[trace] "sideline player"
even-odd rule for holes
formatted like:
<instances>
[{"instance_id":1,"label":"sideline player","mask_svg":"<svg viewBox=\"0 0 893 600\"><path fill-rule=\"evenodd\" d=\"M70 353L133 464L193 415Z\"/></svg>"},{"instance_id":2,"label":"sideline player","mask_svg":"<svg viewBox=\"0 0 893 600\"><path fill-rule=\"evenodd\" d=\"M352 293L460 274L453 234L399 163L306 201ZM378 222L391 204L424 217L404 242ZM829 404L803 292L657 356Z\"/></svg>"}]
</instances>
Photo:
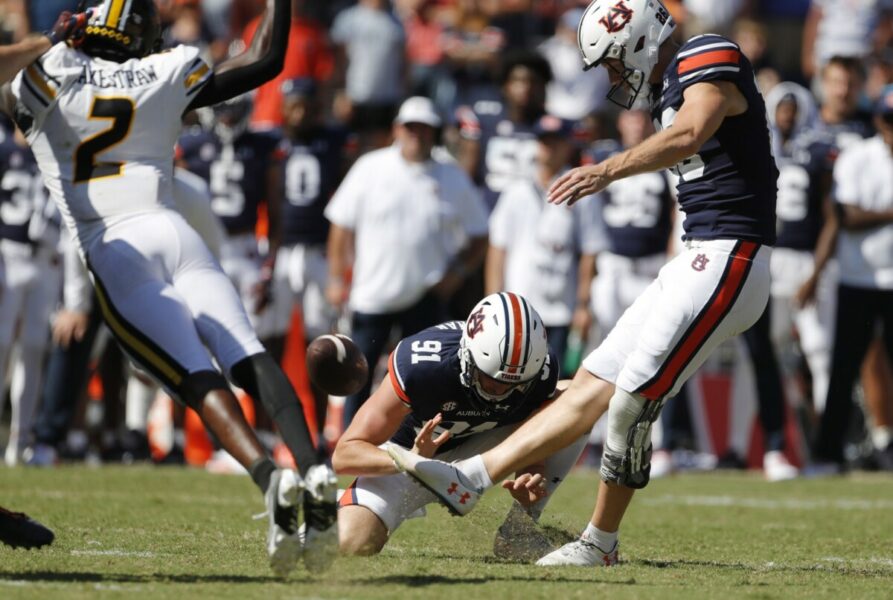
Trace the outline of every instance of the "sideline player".
<instances>
[{"instance_id":1,"label":"sideline player","mask_svg":"<svg viewBox=\"0 0 893 600\"><path fill-rule=\"evenodd\" d=\"M162 383L174 397L196 410L219 443L243 465L263 492L269 516L268 551L274 572L288 574L302 553L308 569L322 568L334 554L336 481L332 472L318 462L299 403L285 376L257 339L235 291L198 235L172 207L173 151L184 112L233 98L272 78L282 68L290 19L290 0L268 0L259 33L246 52L211 69L198 55L198 49L182 46L160 53L160 20L153 0L81 0L78 11L93 8L79 50L59 43L2 89L2 105L28 137L48 187L89 268L106 321L130 356ZM205 344L231 379L263 403L292 451L305 479L288 470L278 470L248 426L223 374L213 366ZM303 489L308 535L303 549L297 531L297 511Z\"/></svg>"},{"instance_id":2,"label":"sideline player","mask_svg":"<svg viewBox=\"0 0 893 600\"><path fill-rule=\"evenodd\" d=\"M680 45L670 38L676 23L658 0L596 0L585 10L578 36L586 67L606 66L613 84L608 98L626 108L651 97L652 112L664 129L638 145L599 164L570 171L552 185L550 200L557 203L573 202L627 176L672 167L679 177L678 198L685 215L685 250L669 261L646 291L626 311L603 343L588 356L565 394L494 449L453 466L390 447L395 462L437 493L444 504L463 514L471 510L480 492L514 469L551 454L572 442L608 409L608 426L597 503L591 520L581 538L542 558L538 565L612 565L618 561L618 529L634 491L647 485L650 476L651 426L667 398L672 397L721 342L750 328L761 315L769 296L769 258L775 235L776 168L771 153L764 101L756 88L751 65L736 44L718 35L697 36ZM471 494L462 506L446 491L455 483L458 494Z\"/></svg>"},{"instance_id":3,"label":"sideline player","mask_svg":"<svg viewBox=\"0 0 893 600\"><path fill-rule=\"evenodd\" d=\"M467 320L442 323L401 340L388 360L388 377L362 406L335 448L333 463L339 473L359 475L340 498L339 520L342 552L353 554L377 554L402 522L424 511L424 506L438 499L397 470L382 445L390 442L426 457L435 456L446 461L461 460L493 447L508 436L518 424L555 398L559 364L547 341L546 330L538 314L522 296L505 292L488 295L475 306ZM548 543L534 535L530 519L523 519L521 505L536 522L553 492L578 459L588 436L583 435L574 443L537 464L521 467L513 480L502 484L518 500L497 535L494 551L502 557L535 559Z\"/></svg>"}]
</instances>

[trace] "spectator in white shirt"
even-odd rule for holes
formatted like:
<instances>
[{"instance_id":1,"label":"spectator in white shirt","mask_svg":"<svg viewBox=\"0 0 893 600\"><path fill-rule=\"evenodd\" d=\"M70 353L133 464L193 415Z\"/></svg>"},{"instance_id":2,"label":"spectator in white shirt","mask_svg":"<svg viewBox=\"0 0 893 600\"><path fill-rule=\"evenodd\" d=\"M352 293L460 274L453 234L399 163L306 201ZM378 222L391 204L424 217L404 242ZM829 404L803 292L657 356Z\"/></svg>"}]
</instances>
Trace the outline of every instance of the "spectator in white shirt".
<instances>
[{"instance_id":1,"label":"spectator in white shirt","mask_svg":"<svg viewBox=\"0 0 893 600\"><path fill-rule=\"evenodd\" d=\"M533 179L517 179L501 193L490 219L490 241L485 270L486 294L508 291L524 295L539 314L546 326L550 347L562 360L571 328L585 338L591 322L589 299L596 255L603 238L597 215L597 202L581 201L570 206L548 204L546 194L553 180L569 168L573 147L569 123L545 114L533 128L537 137L536 172Z\"/></svg>"},{"instance_id":2,"label":"spectator in white shirt","mask_svg":"<svg viewBox=\"0 0 893 600\"><path fill-rule=\"evenodd\" d=\"M487 213L479 193L468 176L454 161L432 154L441 120L429 98L411 97L401 105L394 127L395 145L366 154L356 162L326 208L325 214L332 224L328 239L329 275L326 294L329 301L338 308L348 301L352 314L352 336L374 370L394 325L399 327L402 338L445 320L444 302L464 283L465 277L479 265L486 251ZM371 381L360 392L348 398L345 405L345 428L369 393ZM353 259L351 283L347 281L351 255Z\"/></svg>"}]
</instances>

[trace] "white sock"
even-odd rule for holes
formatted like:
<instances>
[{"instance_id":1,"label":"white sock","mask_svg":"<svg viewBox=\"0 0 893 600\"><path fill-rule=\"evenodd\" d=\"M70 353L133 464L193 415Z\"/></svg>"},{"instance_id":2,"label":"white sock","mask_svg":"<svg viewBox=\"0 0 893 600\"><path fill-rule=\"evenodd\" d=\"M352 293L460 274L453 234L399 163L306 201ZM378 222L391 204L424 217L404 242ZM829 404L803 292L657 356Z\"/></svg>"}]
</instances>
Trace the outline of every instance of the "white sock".
<instances>
[{"instance_id":1,"label":"white sock","mask_svg":"<svg viewBox=\"0 0 893 600\"><path fill-rule=\"evenodd\" d=\"M887 426L877 426L872 428L871 432L871 436L874 447L878 450L881 451L885 450L893 440L893 429Z\"/></svg>"},{"instance_id":2,"label":"white sock","mask_svg":"<svg viewBox=\"0 0 893 600\"><path fill-rule=\"evenodd\" d=\"M592 523L588 523L586 528L582 534L581 539L593 544L601 551L607 553L614 549L618 540L618 532L611 533L602 531L596 527Z\"/></svg>"},{"instance_id":3,"label":"white sock","mask_svg":"<svg viewBox=\"0 0 893 600\"><path fill-rule=\"evenodd\" d=\"M457 462L457 468L469 479L472 484L482 491L484 491L492 487L493 483L484 463L481 455L476 455L470 458Z\"/></svg>"}]
</instances>

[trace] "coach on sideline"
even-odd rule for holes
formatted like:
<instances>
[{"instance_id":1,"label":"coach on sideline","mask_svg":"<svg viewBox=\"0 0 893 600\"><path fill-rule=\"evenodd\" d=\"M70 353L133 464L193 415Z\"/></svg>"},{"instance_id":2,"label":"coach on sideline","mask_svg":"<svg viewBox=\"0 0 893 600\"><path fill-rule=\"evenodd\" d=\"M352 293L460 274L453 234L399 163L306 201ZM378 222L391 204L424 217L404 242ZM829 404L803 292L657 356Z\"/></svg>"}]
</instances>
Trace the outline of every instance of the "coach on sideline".
<instances>
[{"instance_id":1,"label":"coach on sideline","mask_svg":"<svg viewBox=\"0 0 893 600\"><path fill-rule=\"evenodd\" d=\"M329 278L325 297L335 306L341 308L347 300L352 314L352 336L373 371L394 325L398 326L402 338L445 320L445 301L463 284L465 277L479 266L487 249L487 211L472 181L453 160L432 153L442 121L428 98L412 96L403 103L394 124L395 145L365 154L355 163L330 201L324 215L332 222L328 240ZM358 393L347 398L344 409L345 429L370 392L371 380ZM349 258L353 257L352 280L348 288Z\"/></svg>"}]
</instances>

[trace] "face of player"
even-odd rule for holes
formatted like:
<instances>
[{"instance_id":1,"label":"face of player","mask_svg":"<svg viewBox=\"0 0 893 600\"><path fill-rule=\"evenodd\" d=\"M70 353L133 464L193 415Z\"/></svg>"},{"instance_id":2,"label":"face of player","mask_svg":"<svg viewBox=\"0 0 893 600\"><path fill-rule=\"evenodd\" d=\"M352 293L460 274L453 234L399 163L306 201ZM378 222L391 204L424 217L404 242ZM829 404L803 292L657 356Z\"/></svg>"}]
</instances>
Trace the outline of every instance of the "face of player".
<instances>
[{"instance_id":1,"label":"face of player","mask_svg":"<svg viewBox=\"0 0 893 600\"><path fill-rule=\"evenodd\" d=\"M307 128L312 124L313 116L312 102L308 98L298 97L286 97L283 102L283 115L285 124L287 128L293 131L299 131Z\"/></svg>"},{"instance_id":2,"label":"face of player","mask_svg":"<svg viewBox=\"0 0 893 600\"><path fill-rule=\"evenodd\" d=\"M624 147L632 147L640 143L653 132L653 125L649 115L646 111L638 110L623 111L619 114L617 126Z\"/></svg>"},{"instance_id":3,"label":"face of player","mask_svg":"<svg viewBox=\"0 0 893 600\"><path fill-rule=\"evenodd\" d=\"M509 104L526 112L540 111L545 104L546 88L545 84L539 76L529 68L519 65L512 69L503 88L506 100Z\"/></svg>"},{"instance_id":4,"label":"face of player","mask_svg":"<svg viewBox=\"0 0 893 600\"><path fill-rule=\"evenodd\" d=\"M514 384L502 382L492 378L480 372L477 373L480 388L487 394L493 397L502 397L509 393L515 386Z\"/></svg>"},{"instance_id":5,"label":"face of player","mask_svg":"<svg viewBox=\"0 0 893 600\"><path fill-rule=\"evenodd\" d=\"M841 65L831 64L825 68L822 79L822 85L823 103L828 110L842 117L852 113L856 108L861 85L860 77L855 73Z\"/></svg>"},{"instance_id":6,"label":"face of player","mask_svg":"<svg viewBox=\"0 0 893 600\"><path fill-rule=\"evenodd\" d=\"M410 162L423 162L429 159L435 142L436 130L431 126L419 123L409 123L401 125L397 125L395 129L395 137L401 149L401 153L406 160Z\"/></svg>"},{"instance_id":7,"label":"face of player","mask_svg":"<svg viewBox=\"0 0 893 600\"><path fill-rule=\"evenodd\" d=\"M797 104L793 101L788 100L779 103L776 108L775 115L775 120L776 126L782 136L786 138L790 136L795 126L797 115Z\"/></svg>"}]
</instances>

